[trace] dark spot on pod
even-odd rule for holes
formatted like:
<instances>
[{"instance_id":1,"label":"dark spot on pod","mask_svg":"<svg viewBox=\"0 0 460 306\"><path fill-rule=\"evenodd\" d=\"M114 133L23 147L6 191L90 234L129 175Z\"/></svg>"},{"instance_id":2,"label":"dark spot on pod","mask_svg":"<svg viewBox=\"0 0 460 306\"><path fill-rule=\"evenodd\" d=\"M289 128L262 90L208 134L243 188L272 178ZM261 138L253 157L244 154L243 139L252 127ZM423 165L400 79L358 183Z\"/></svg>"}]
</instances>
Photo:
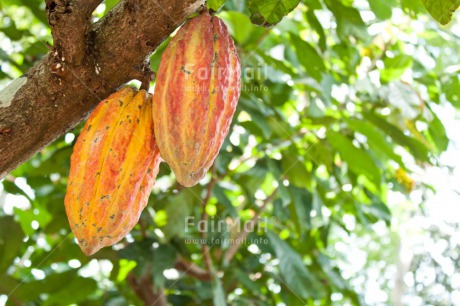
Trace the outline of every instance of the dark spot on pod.
<instances>
[{"instance_id":1,"label":"dark spot on pod","mask_svg":"<svg viewBox=\"0 0 460 306\"><path fill-rule=\"evenodd\" d=\"M123 120L121 120L119 124L122 125L123 124Z\"/></svg>"},{"instance_id":2,"label":"dark spot on pod","mask_svg":"<svg viewBox=\"0 0 460 306\"><path fill-rule=\"evenodd\" d=\"M108 130L109 130L109 126L106 126L105 129Z\"/></svg>"},{"instance_id":3,"label":"dark spot on pod","mask_svg":"<svg viewBox=\"0 0 460 306\"><path fill-rule=\"evenodd\" d=\"M141 119L137 118L137 123L140 124L140 120Z\"/></svg>"},{"instance_id":4,"label":"dark spot on pod","mask_svg":"<svg viewBox=\"0 0 460 306\"><path fill-rule=\"evenodd\" d=\"M146 186L140 186L140 189L138 190L142 191L142 189Z\"/></svg>"},{"instance_id":5,"label":"dark spot on pod","mask_svg":"<svg viewBox=\"0 0 460 306\"><path fill-rule=\"evenodd\" d=\"M90 124L87 129L87 131L91 131L90 130L92 126L91 124Z\"/></svg>"},{"instance_id":6,"label":"dark spot on pod","mask_svg":"<svg viewBox=\"0 0 460 306\"><path fill-rule=\"evenodd\" d=\"M112 221L115 217L115 214L113 214L109 217Z\"/></svg>"},{"instance_id":7,"label":"dark spot on pod","mask_svg":"<svg viewBox=\"0 0 460 306\"><path fill-rule=\"evenodd\" d=\"M103 198L109 199L110 197L110 195L102 195L100 199L101 200L105 199Z\"/></svg>"},{"instance_id":8,"label":"dark spot on pod","mask_svg":"<svg viewBox=\"0 0 460 306\"><path fill-rule=\"evenodd\" d=\"M121 185L119 185L118 184L117 189L120 189Z\"/></svg>"},{"instance_id":9,"label":"dark spot on pod","mask_svg":"<svg viewBox=\"0 0 460 306\"><path fill-rule=\"evenodd\" d=\"M127 121L130 123L132 123L132 120L130 119Z\"/></svg>"},{"instance_id":10,"label":"dark spot on pod","mask_svg":"<svg viewBox=\"0 0 460 306\"><path fill-rule=\"evenodd\" d=\"M119 106L123 106L123 103L120 99L119 102Z\"/></svg>"},{"instance_id":11,"label":"dark spot on pod","mask_svg":"<svg viewBox=\"0 0 460 306\"><path fill-rule=\"evenodd\" d=\"M100 172L96 172L96 176L100 175Z\"/></svg>"},{"instance_id":12,"label":"dark spot on pod","mask_svg":"<svg viewBox=\"0 0 460 306\"><path fill-rule=\"evenodd\" d=\"M191 74L191 71L187 70L186 70L184 66L181 66L180 70L187 74Z\"/></svg>"},{"instance_id":13,"label":"dark spot on pod","mask_svg":"<svg viewBox=\"0 0 460 306\"><path fill-rule=\"evenodd\" d=\"M79 227L78 223L75 223L74 226L75 228L79 228Z\"/></svg>"},{"instance_id":14,"label":"dark spot on pod","mask_svg":"<svg viewBox=\"0 0 460 306\"><path fill-rule=\"evenodd\" d=\"M216 40L220 37L219 36L218 34L214 34L214 38L213 36L214 41L218 41Z\"/></svg>"},{"instance_id":15,"label":"dark spot on pod","mask_svg":"<svg viewBox=\"0 0 460 306\"><path fill-rule=\"evenodd\" d=\"M95 143L97 143L99 139L98 138L97 136L93 141Z\"/></svg>"},{"instance_id":16,"label":"dark spot on pod","mask_svg":"<svg viewBox=\"0 0 460 306\"><path fill-rule=\"evenodd\" d=\"M96 227L96 224L94 223L91 225L94 227Z\"/></svg>"},{"instance_id":17,"label":"dark spot on pod","mask_svg":"<svg viewBox=\"0 0 460 306\"><path fill-rule=\"evenodd\" d=\"M126 118L130 118L130 117L129 113L126 117Z\"/></svg>"},{"instance_id":18,"label":"dark spot on pod","mask_svg":"<svg viewBox=\"0 0 460 306\"><path fill-rule=\"evenodd\" d=\"M86 201L86 205L89 206L90 204L89 200L87 203Z\"/></svg>"},{"instance_id":19,"label":"dark spot on pod","mask_svg":"<svg viewBox=\"0 0 460 306\"><path fill-rule=\"evenodd\" d=\"M148 168L147 173L150 174L152 170L151 168Z\"/></svg>"},{"instance_id":20,"label":"dark spot on pod","mask_svg":"<svg viewBox=\"0 0 460 306\"><path fill-rule=\"evenodd\" d=\"M98 234L102 229L102 227L99 227L97 230Z\"/></svg>"},{"instance_id":21,"label":"dark spot on pod","mask_svg":"<svg viewBox=\"0 0 460 306\"><path fill-rule=\"evenodd\" d=\"M109 148L109 152L112 152L114 150L111 148Z\"/></svg>"},{"instance_id":22,"label":"dark spot on pod","mask_svg":"<svg viewBox=\"0 0 460 306\"><path fill-rule=\"evenodd\" d=\"M73 181L72 180L69 184L69 186L72 186L73 185Z\"/></svg>"},{"instance_id":23,"label":"dark spot on pod","mask_svg":"<svg viewBox=\"0 0 460 306\"><path fill-rule=\"evenodd\" d=\"M141 109L142 107L142 105L138 105L138 109Z\"/></svg>"}]
</instances>

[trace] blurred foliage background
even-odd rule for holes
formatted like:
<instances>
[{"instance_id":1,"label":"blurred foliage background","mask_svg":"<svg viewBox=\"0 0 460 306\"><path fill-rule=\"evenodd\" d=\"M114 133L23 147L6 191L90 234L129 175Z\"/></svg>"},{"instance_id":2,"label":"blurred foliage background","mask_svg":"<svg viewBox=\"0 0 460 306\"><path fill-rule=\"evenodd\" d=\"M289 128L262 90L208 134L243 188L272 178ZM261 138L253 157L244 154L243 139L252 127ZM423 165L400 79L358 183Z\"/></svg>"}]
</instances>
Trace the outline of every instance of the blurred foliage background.
<instances>
[{"instance_id":1,"label":"blurred foliage background","mask_svg":"<svg viewBox=\"0 0 460 306\"><path fill-rule=\"evenodd\" d=\"M448 0L444 9L431 0L293 0L289 1L213 0L207 3L227 25L237 45L243 66L243 85L241 99L228 137L212 170L201 184L188 190L178 186L167 165L162 164L157 183L138 224L128 236L113 248L105 248L90 258L82 254L69 228L63 204L72 147L82 125L64 135L6 177L0 184L0 304L15 305L138 305L144 302L136 291L136 280L145 279L166 294L171 305L460 305L460 248L458 190L453 183L460 178L456 168L459 150L457 110L460 106L460 23L456 17L449 23L452 10L458 6L458 1ZM42 0L0 0L0 89L24 73L47 52L52 40ZM232 225L237 220L259 222L252 232L235 225L219 232L209 225L223 221ZM118 2L107 0L93 13L95 22ZM167 40L151 57L152 70L157 70ZM209 276L204 279L183 271L184 264ZM200 233L198 223L202 218L208 223L208 232ZM232 239L245 237L245 242L237 245Z\"/></svg>"}]
</instances>

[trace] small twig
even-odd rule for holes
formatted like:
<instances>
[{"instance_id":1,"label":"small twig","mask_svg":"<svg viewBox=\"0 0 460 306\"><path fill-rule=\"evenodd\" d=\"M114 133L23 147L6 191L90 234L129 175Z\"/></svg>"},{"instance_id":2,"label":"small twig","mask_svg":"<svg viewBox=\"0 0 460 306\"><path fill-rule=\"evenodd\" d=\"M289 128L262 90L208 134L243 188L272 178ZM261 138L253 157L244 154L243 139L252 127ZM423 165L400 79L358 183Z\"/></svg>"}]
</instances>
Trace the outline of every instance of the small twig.
<instances>
[{"instance_id":1,"label":"small twig","mask_svg":"<svg viewBox=\"0 0 460 306\"><path fill-rule=\"evenodd\" d=\"M138 297L139 299L143 301L144 305L155 306L167 306L167 300L163 290L163 288L155 288L154 290L154 285L152 281L152 276L149 270L145 275L140 277L136 277L133 273L129 273L127 277L127 281L133 291ZM153 291L156 290L156 292Z\"/></svg>"},{"instance_id":2,"label":"small twig","mask_svg":"<svg viewBox=\"0 0 460 306\"><path fill-rule=\"evenodd\" d=\"M145 239L147 238L147 234L145 220L141 218L139 221L139 225L141 229L141 233L143 238Z\"/></svg>"},{"instance_id":3,"label":"small twig","mask_svg":"<svg viewBox=\"0 0 460 306\"><path fill-rule=\"evenodd\" d=\"M239 242L232 245L225 254L223 263L226 265L230 262L244 242L247 237L252 231L246 229L249 228L253 229L258 221L259 217L264 211L268 205L268 204L272 202L276 195L278 191L278 186L264 201L262 205L258 211L253 217L250 221L251 226L245 226L238 236L235 241Z\"/></svg>"},{"instance_id":4,"label":"small twig","mask_svg":"<svg viewBox=\"0 0 460 306\"><path fill-rule=\"evenodd\" d=\"M143 89L147 91L149 90L150 84L151 81L155 80L156 76L156 73L151 70L150 66L150 62L147 60L148 61L144 61L144 62L139 69L139 75L137 78L141 81L141 85L140 89Z\"/></svg>"},{"instance_id":5,"label":"small twig","mask_svg":"<svg viewBox=\"0 0 460 306\"><path fill-rule=\"evenodd\" d=\"M175 264L175 268L179 271L183 272L202 281L209 281L212 279L212 275L209 272L202 268L188 261L184 258L180 256L178 256L178 257Z\"/></svg>"},{"instance_id":6,"label":"small twig","mask_svg":"<svg viewBox=\"0 0 460 306\"><path fill-rule=\"evenodd\" d=\"M202 211L201 220L207 223L209 216L206 211L206 207L211 197L213 189L217 181L216 178L216 173L215 164L212 165L211 172L211 179L207 187L206 195L202 203ZM203 231L201 233L201 237L204 243L202 245L202 253L203 257L208 273L212 273L213 269L213 264L209 248L206 242L207 236L207 232Z\"/></svg>"}]
</instances>

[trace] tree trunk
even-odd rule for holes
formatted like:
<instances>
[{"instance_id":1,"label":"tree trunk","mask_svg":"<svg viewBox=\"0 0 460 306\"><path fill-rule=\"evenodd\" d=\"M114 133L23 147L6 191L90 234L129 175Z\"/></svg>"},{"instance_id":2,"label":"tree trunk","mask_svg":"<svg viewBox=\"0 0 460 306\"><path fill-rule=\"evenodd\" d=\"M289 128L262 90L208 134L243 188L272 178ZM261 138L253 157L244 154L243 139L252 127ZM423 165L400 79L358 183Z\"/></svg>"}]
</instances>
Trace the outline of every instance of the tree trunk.
<instances>
[{"instance_id":1,"label":"tree trunk","mask_svg":"<svg viewBox=\"0 0 460 306\"><path fill-rule=\"evenodd\" d=\"M144 81L149 79L151 75L147 58L187 17L196 11L204 4L205 0L122 0L97 23L90 23L92 12L103 0L46 0L48 17L54 40L54 48L23 76L9 84L0 94L0 179L58 137L82 121L99 102L112 93L120 86L133 79Z\"/></svg>"}]
</instances>

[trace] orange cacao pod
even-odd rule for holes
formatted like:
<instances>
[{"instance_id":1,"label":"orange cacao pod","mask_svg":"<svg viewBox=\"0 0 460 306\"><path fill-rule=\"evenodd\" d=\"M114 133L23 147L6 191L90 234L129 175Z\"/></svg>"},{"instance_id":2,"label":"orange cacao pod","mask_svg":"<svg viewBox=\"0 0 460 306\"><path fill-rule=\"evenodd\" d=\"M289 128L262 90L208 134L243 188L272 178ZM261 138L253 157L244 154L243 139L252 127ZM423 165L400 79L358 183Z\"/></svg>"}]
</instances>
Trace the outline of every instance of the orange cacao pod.
<instances>
[{"instance_id":1,"label":"orange cacao pod","mask_svg":"<svg viewBox=\"0 0 460 306\"><path fill-rule=\"evenodd\" d=\"M160 157L153 133L152 106L152 97L144 90L138 91L130 87L125 87L100 103L90 116L76 142L71 158L71 165L65 201L66 212L72 230L78 240L81 249L87 255L93 254L103 247L113 245L122 239L136 224L152 190L159 167Z\"/></svg>"},{"instance_id":2,"label":"orange cacao pod","mask_svg":"<svg viewBox=\"0 0 460 306\"><path fill-rule=\"evenodd\" d=\"M174 172L179 183L189 187L198 183L204 176L216 157L228 132L240 93L240 62L232 39L223 21L205 12L186 22L171 40L163 54L161 62L157 75L157 79L153 101L153 116L155 124L155 134L161 156L168 164Z\"/></svg>"}]
</instances>

